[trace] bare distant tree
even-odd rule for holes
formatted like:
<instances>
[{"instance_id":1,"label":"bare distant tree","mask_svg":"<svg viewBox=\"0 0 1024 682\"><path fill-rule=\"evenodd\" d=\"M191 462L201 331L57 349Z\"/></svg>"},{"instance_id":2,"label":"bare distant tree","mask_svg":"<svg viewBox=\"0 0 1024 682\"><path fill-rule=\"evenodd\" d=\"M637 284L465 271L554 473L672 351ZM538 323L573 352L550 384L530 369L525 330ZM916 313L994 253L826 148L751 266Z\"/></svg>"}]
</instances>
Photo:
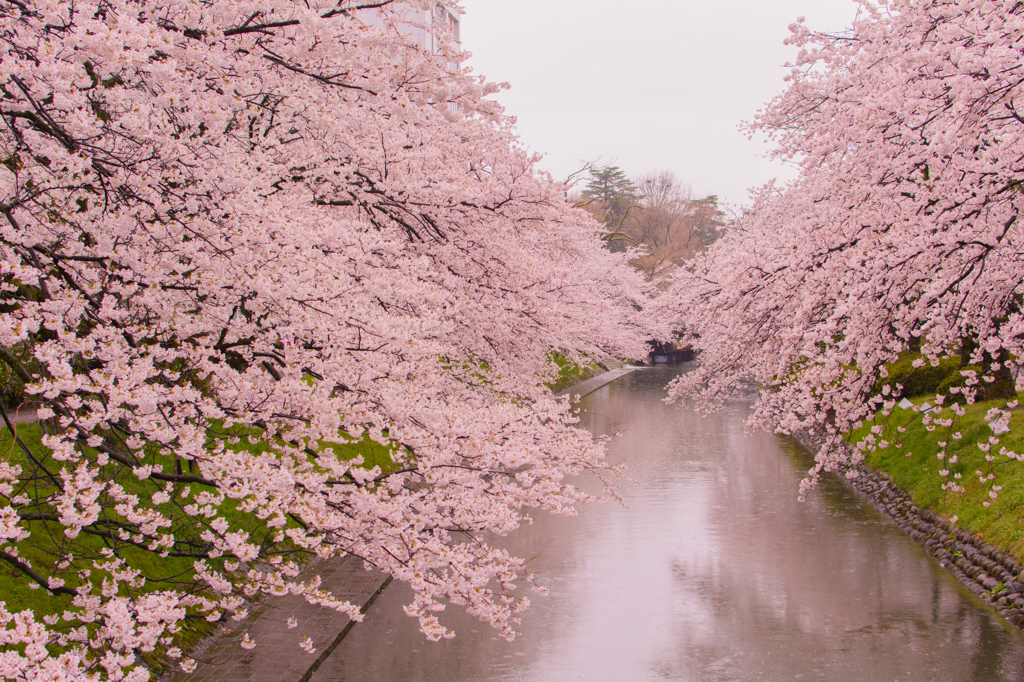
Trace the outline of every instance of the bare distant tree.
<instances>
[{"instance_id":1,"label":"bare distant tree","mask_svg":"<svg viewBox=\"0 0 1024 682\"><path fill-rule=\"evenodd\" d=\"M683 183L670 171L659 171L643 174L634 178L633 183L641 197L639 209L630 213L620 230L646 248L647 253L631 262L652 281L661 279L680 264L717 239L723 226L722 213L718 206L716 195L695 199L691 186Z\"/></svg>"}]
</instances>

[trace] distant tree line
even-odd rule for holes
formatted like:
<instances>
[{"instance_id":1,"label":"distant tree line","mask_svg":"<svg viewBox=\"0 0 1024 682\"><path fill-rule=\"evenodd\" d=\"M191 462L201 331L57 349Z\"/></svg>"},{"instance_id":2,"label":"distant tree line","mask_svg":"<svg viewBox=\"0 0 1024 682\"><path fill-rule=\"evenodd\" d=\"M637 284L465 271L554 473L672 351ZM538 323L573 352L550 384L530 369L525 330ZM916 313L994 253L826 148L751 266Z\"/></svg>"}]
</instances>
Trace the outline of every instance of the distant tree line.
<instances>
[{"instance_id":1,"label":"distant tree line","mask_svg":"<svg viewBox=\"0 0 1024 682\"><path fill-rule=\"evenodd\" d=\"M684 262L703 250L720 236L724 227L724 216L715 194L697 198L690 186L681 182L671 171L650 172L630 178L621 168L611 165L591 169L590 178L579 198L579 204L587 209L604 227L603 239L611 250L620 252L634 247L639 253L629 262L651 281L667 283L668 275Z\"/></svg>"}]
</instances>

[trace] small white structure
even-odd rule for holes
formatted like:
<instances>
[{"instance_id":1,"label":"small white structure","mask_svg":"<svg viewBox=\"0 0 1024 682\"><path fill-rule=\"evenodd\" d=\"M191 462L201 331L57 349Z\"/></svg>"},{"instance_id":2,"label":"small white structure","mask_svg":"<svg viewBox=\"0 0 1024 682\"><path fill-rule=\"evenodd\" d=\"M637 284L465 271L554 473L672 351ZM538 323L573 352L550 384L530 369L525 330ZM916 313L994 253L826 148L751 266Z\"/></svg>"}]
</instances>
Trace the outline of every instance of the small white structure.
<instances>
[{"instance_id":1,"label":"small white structure","mask_svg":"<svg viewBox=\"0 0 1024 682\"><path fill-rule=\"evenodd\" d=\"M1002 435L1010 432L1011 430L1004 416L993 421L988 424L995 435Z\"/></svg>"},{"instance_id":2,"label":"small white structure","mask_svg":"<svg viewBox=\"0 0 1024 682\"><path fill-rule=\"evenodd\" d=\"M449 32L456 43L461 43L460 26L461 16L457 11L450 9L439 3L431 10L422 10L410 8L400 3L395 3L390 7L404 18L399 30L404 34L409 36L426 51L435 54L440 52L442 46L431 28L437 26ZM358 9L354 14L366 23L381 28L385 27L383 17L379 9Z\"/></svg>"}]
</instances>

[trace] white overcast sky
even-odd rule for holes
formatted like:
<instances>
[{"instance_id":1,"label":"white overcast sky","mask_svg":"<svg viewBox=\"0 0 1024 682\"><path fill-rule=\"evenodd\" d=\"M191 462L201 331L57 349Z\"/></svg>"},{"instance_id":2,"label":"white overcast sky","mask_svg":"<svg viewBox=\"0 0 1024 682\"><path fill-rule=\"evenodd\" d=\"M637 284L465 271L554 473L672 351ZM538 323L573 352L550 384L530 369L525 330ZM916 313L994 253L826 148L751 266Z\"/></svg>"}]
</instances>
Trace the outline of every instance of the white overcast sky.
<instances>
[{"instance_id":1,"label":"white overcast sky","mask_svg":"<svg viewBox=\"0 0 1024 682\"><path fill-rule=\"evenodd\" d=\"M618 0L461 0L466 13L462 19L462 45L474 55L466 64L492 81L508 82L512 87L497 98L514 117L525 147L547 155L540 166L561 180L591 159L617 165L630 175L657 170L672 170L699 195L716 194L735 207L747 201L747 190L775 177L790 178L793 171L763 158L769 147L762 137L751 141L737 127L784 88L785 63L795 57L795 48L783 45L790 24L803 15L813 30L836 31L850 26L857 12L853 0Z\"/></svg>"}]
</instances>

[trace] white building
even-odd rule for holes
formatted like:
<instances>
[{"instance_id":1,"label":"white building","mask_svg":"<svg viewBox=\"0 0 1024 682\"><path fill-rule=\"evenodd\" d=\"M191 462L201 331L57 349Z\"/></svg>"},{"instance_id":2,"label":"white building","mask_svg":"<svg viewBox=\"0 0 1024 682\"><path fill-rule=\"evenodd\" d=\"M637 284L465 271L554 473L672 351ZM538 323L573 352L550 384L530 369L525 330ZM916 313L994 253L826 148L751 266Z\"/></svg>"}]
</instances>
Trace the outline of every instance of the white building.
<instances>
[{"instance_id":1,"label":"white building","mask_svg":"<svg viewBox=\"0 0 1024 682\"><path fill-rule=\"evenodd\" d=\"M430 27L437 26L449 31L456 43L460 42L460 14L438 3L433 10L419 10L407 7L400 3L395 3L390 7L404 17L399 29L402 33L412 37L424 50L435 54L440 52L441 44ZM360 9L355 13L363 22L384 29L384 21L380 11L376 9Z\"/></svg>"}]
</instances>

